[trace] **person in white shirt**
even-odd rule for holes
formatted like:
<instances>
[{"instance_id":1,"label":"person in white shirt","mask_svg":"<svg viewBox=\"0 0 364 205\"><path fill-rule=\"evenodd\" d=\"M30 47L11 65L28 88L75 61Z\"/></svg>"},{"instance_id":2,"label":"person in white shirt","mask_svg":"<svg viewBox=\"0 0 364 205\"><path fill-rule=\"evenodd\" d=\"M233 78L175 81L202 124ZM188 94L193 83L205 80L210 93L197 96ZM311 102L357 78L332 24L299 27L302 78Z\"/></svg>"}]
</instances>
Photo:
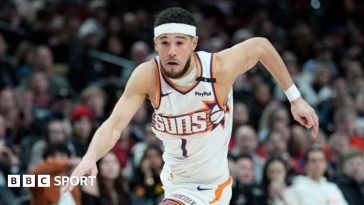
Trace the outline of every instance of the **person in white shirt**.
<instances>
[{"instance_id":1,"label":"person in white shirt","mask_svg":"<svg viewBox=\"0 0 364 205\"><path fill-rule=\"evenodd\" d=\"M348 205L344 198L342 193L339 189L337 185L333 183L328 181L324 176L327 166L327 162L324 153L322 149L317 147L313 147L308 150L305 155L305 162L306 176L298 176L294 178L292 186L287 189L284 194L284 198L287 205Z\"/></svg>"}]
</instances>

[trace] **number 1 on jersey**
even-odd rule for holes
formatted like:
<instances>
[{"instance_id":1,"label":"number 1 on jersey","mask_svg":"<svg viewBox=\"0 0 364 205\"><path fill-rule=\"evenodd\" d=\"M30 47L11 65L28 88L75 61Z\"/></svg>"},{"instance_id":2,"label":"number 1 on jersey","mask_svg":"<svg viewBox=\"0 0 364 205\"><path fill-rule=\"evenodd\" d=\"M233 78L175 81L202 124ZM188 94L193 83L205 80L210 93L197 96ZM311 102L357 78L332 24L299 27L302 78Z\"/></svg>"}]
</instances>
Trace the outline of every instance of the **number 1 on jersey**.
<instances>
[{"instance_id":1,"label":"number 1 on jersey","mask_svg":"<svg viewBox=\"0 0 364 205\"><path fill-rule=\"evenodd\" d=\"M187 158L187 151L186 147L187 141L186 139L181 139L182 141L181 147L182 151L182 155Z\"/></svg>"}]
</instances>

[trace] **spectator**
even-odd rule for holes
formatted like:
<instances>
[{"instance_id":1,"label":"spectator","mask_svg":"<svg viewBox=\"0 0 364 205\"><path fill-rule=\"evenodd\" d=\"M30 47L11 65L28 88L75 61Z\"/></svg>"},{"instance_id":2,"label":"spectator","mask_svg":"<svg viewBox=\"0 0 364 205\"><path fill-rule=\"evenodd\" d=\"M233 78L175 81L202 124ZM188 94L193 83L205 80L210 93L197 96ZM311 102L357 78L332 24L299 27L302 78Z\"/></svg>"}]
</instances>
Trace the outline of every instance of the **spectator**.
<instances>
[{"instance_id":1,"label":"spectator","mask_svg":"<svg viewBox=\"0 0 364 205\"><path fill-rule=\"evenodd\" d=\"M144 139L141 141L135 144L132 149L133 163L134 167L139 167L143 156L146 149L150 146L157 146L161 148L162 147L162 143L160 139L157 138L152 130L151 124L146 124L145 127L143 135L144 135Z\"/></svg>"},{"instance_id":2,"label":"spectator","mask_svg":"<svg viewBox=\"0 0 364 205\"><path fill-rule=\"evenodd\" d=\"M131 134L134 140L136 141L140 141L144 140L143 132L143 128L144 129L148 119L148 114L147 105L144 103L137 111L133 117L131 122L129 126L130 126L131 130Z\"/></svg>"},{"instance_id":3,"label":"spectator","mask_svg":"<svg viewBox=\"0 0 364 205\"><path fill-rule=\"evenodd\" d=\"M332 60L333 56L331 50L324 46L324 45L318 43L316 44L315 53L315 58L309 59L303 66L304 73L305 72L307 72L312 74L317 69L320 64L329 69L329 72L333 74L334 76L337 75L338 71L338 69L336 63Z\"/></svg>"},{"instance_id":4,"label":"spectator","mask_svg":"<svg viewBox=\"0 0 364 205\"><path fill-rule=\"evenodd\" d=\"M238 156L235 160L235 167L232 171L236 178L232 187L232 197L230 203L232 205L264 205L263 191L254 181L254 174L253 159L251 156L242 154Z\"/></svg>"},{"instance_id":5,"label":"spectator","mask_svg":"<svg viewBox=\"0 0 364 205\"><path fill-rule=\"evenodd\" d=\"M289 183L288 167L288 163L280 157L272 157L267 160L264 169L264 174L262 182L262 187L264 195L264 204L271 205L282 205L286 203L284 199L284 193Z\"/></svg>"},{"instance_id":6,"label":"spectator","mask_svg":"<svg viewBox=\"0 0 364 205\"><path fill-rule=\"evenodd\" d=\"M104 111L105 111L105 107L107 98L105 91L101 88L97 86L90 86L86 88L81 92L81 97L83 104L87 105L90 109L96 121L97 126L99 126L106 118Z\"/></svg>"},{"instance_id":7,"label":"spectator","mask_svg":"<svg viewBox=\"0 0 364 205\"><path fill-rule=\"evenodd\" d=\"M250 155L252 158L254 166L253 165L254 171L254 180L256 183L260 183L262 178L262 174L264 163L264 161L258 156L256 152L258 145L258 140L256 134L254 130L251 126L246 125L240 126L242 127L237 128L235 135L235 145L230 152L233 157L236 157L242 154Z\"/></svg>"},{"instance_id":8,"label":"spectator","mask_svg":"<svg viewBox=\"0 0 364 205\"><path fill-rule=\"evenodd\" d=\"M278 132L272 132L268 137L265 142L264 145L264 150L263 148L261 155L262 153L263 157L268 158L268 156L279 156L287 160L289 159L288 151L287 148L287 144L284 139L283 135Z\"/></svg>"},{"instance_id":9,"label":"spectator","mask_svg":"<svg viewBox=\"0 0 364 205\"><path fill-rule=\"evenodd\" d=\"M335 118L336 132L341 132L346 136L349 138L350 144L351 146L359 149L364 152L364 138L358 134L355 123L357 119L357 117L355 113L352 109L348 108L341 108L343 109L338 109L335 113Z\"/></svg>"},{"instance_id":10,"label":"spectator","mask_svg":"<svg viewBox=\"0 0 364 205\"><path fill-rule=\"evenodd\" d=\"M307 133L302 127L296 125L291 127L291 136L288 142L287 143L288 151L291 159L290 162L294 171L297 173L303 173L304 171L304 166L303 159L307 149L309 145L309 140L308 142L309 137Z\"/></svg>"},{"instance_id":11,"label":"spectator","mask_svg":"<svg viewBox=\"0 0 364 205\"><path fill-rule=\"evenodd\" d=\"M134 67L149 59L147 59L147 58L150 53L150 50L149 45L142 41L136 41L131 47L131 52L130 56L132 61L135 66L133 67L123 69L122 76L122 81L125 85L127 81L132 73L134 69Z\"/></svg>"},{"instance_id":12,"label":"spectator","mask_svg":"<svg viewBox=\"0 0 364 205\"><path fill-rule=\"evenodd\" d=\"M134 146L134 142L132 139L129 126L127 126L120 135L120 137L117 143L112 150L113 150L118 158L120 165L123 169L123 176L124 176L130 179L132 178L133 174L132 170L130 169L132 164L131 159L131 150L132 150Z\"/></svg>"},{"instance_id":13,"label":"spectator","mask_svg":"<svg viewBox=\"0 0 364 205\"><path fill-rule=\"evenodd\" d=\"M313 78L311 84L313 90L314 90L318 104L332 97L332 91L329 85L330 82L332 77L332 73L330 72L329 68L324 65L320 64L318 64L315 69Z\"/></svg>"},{"instance_id":14,"label":"spectator","mask_svg":"<svg viewBox=\"0 0 364 205\"><path fill-rule=\"evenodd\" d=\"M50 80L47 76L43 71L36 71L31 74L29 81L29 86L32 91L34 95L34 102L36 107L40 108L44 108L44 109L49 107L52 99L53 94L52 94L49 86Z\"/></svg>"},{"instance_id":15,"label":"spectator","mask_svg":"<svg viewBox=\"0 0 364 205\"><path fill-rule=\"evenodd\" d=\"M330 138L328 143L330 148L330 163L332 168L333 166L336 171L337 169L338 165L339 167L339 162L341 158L344 154L350 150L350 143L348 137L344 135L346 134L340 133L334 133Z\"/></svg>"},{"instance_id":16,"label":"spectator","mask_svg":"<svg viewBox=\"0 0 364 205\"><path fill-rule=\"evenodd\" d=\"M70 152L65 144L53 144L46 148L43 154L44 161L41 162L33 166L30 170L30 174L36 175L45 174L50 175L50 187L40 187L36 182L36 186L30 189L31 197L31 205L44 205L62 204L72 205L70 204L78 205L82 205L81 198L81 194L77 186L72 192L65 193L60 191L61 186L56 186L54 178L56 176L60 176L67 175L74 165L80 161L78 160L70 160ZM36 179L37 182L37 176Z\"/></svg>"},{"instance_id":17,"label":"spectator","mask_svg":"<svg viewBox=\"0 0 364 205\"><path fill-rule=\"evenodd\" d=\"M248 108L245 104L241 102L238 102L234 104L234 111L233 126L233 130L235 130L239 127L243 125L244 125L248 124L250 119L249 118L249 112Z\"/></svg>"},{"instance_id":18,"label":"spectator","mask_svg":"<svg viewBox=\"0 0 364 205\"><path fill-rule=\"evenodd\" d=\"M91 140L94 123L94 117L89 107L85 105L79 105L74 108L71 114L71 119L73 130L73 134L71 138L74 147L76 147L76 156L78 157L82 157L86 152L89 144Z\"/></svg>"},{"instance_id":19,"label":"spectator","mask_svg":"<svg viewBox=\"0 0 364 205\"><path fill-rule=\"evenodd\" d=\"M45 74L48 80L49 84L48 88L53 97L55 93L56 93L63 88L70 89L70 86L68 82L65 78L61 73L57 73L57 70L54 63L53 54L50 48L46 46L40 46L35 49L34 66L35 70L40 71Z\"/></svg>"},{"instance_id":20,"label":"spectator","mask_svg":"<svg viewBox=\"0 0 364 205\"><path fill-rule=\"evenodd\" d=\"M62 119L61 119L53 118L55 119L50 119L46 127L45 139L41 139L34 143L30 155L30 159L29 166L32 166L42 161L42 156L47 147L54 144L64 143L67 147L70 152L70 157L75 157L76 148L74 146L69 140L66 131L65 125Z\"/></svg>"},{"instance_id":21,"label":"spectator","mask_svg":"<svg viewBox=\"0 0 364 205\"><path fill-rule=\"evenodd\" d=\"M7 146L8 146L8 147L12 145L12 140L8 135L7 137L6 128L6 124L5 119L0 113L0 142L1 142Z\"/></svg>"},{"instance_id":22,"label":"spectator","mask_svg":"<svg viewBox=\"0 0 364 205\"><path fill-rule=\"evenodd\" d=\"M18 82L18 77L17 79L16 71L12 63L8 60L6 55L7 49L7 43L4 38L1 32L0 33L0 79L0 88L4 86L14 87L17 86Z\"/></svg>"},{"instance_id":23,"label":"spectator","mask_svg":"<svg viewBox=\"0 0 364 205\"><path fill-rule=\"evenodd\" d=\"M22 131L19 135L25 136L23 135L34 133L35 129L34 124L34 118L35 118L34 114L35 110L34 97L33 91L28 88L21 88L17 90L16 90L15 94L17 98L17 103L19 108L20 116L20 126L22 127Z\"/></svg>"},{"instance_id":24,"label":"spectator","mask_svg":"<svg viewBox=\"0 0 364 205\"><path fill-rule=\"evenodd\" d=\"M326 158L324 152L321 148L316 148L314 147L307 150L305 154L305 164L306 176L298 176L294 178L292 187L290 187L285 191L284 198L287 204L290 205L318 204L327 204L348 205L342 193L336 184L330 182L324 177L327 167L327 163Z\"/></svg>"},{"instance_id":25,"label":"spectator","mask_svg":"<svg viewBox=\"0 0 364 205\"><path fill-rule=\"evenodd\" d=\"M65 88L62 88L56 93L53 99L52 104L51 111L52 115L59 116L60 116L66 119L66 117L70 116L73 107L72 94L70 90Z\"/></svg>"},{"instance_id":26,"label":"spectator","mask_svg":"<svg viewBox=\"0 0 364 205\"><path fill-rule=\"evenodd\" d=\"M18 196L20 196L22 189L20 188L9 188L7 185L7 176L11 174L20 174L20 168L19 170L20 162L20 161L18 157L13 152L10 148L6 146L3 140L4 139L0 139L0 204L15 205L20 205L20 200L15 199L20 197Z\"/></svg>"},{"instance_id":27,"label":"spectator","mask_svg":"<svg viewBox=\"0 0 364 205\"><path fill-rule=\"evenodd\" d=\"M363 203L364 199L364 164L363 153L355 149L352 149L344 154L341 159L341 165L340 170L341 174L337 180L337 183L349 205L359 205Z\"/></svg>"},{"instance_id":28,"label":"spectator","mask_svg":"<svg viewBox=\"0 0 364 205\"><path fill-rule=\"evenodd\" d=\"M10 138L12 138L11 140L15 142L18 136L18 131L20 127L19 122L19 110L16 102L15 95L14 91L10 88L8 87L6 88L0 89L0 115L4 116L6 127L6 131Z\"/></svg>"},{"instance_id":29,"label":"spectator","mask_svg":"<svg viewBox=\"0 0 364 205\"><path fill-rule=\"evenodd\" d=\"M283 139L286 143L289 139L290 135L289 126L290 120L288 112L284 107L276 103L271 103L270 105L265 108L260 119L261 119L259 123L259 140L260 142L264 142L267 138L268 135L272 132L279 132L283 137Z\"/></svg>"},{"instance_id":30,"label":"spectator","mask_svg":"<svg viewBox=\"0 0 364 205\"><path fill-rule=\"evenodd\" d=\"M259 122L258 118L259 120L261 118L263 111L269 104L273 102L272 99L270 88L268 84L264 82L260 83L258 83L257 87L254 88L253 92L253 96L254 96L253 100L249 106L250 108L250 114L253 126L258 129Z\"/></svg>"},{"instance_id":31,"label":"spectator","mask_svg":"<svg viewBox=\"0 0 364 205\"><path fill-rule=\"evenodd\" d=\"M163 165L162 154L162 150L157 146L150 146L145 150L140 167L138 167L135 176L134 175L133 189L136 196L136 200L135 204L146 204L157 205L163 197L163 193L162 184L159 176L162 170Z\"/></svg>"},{"instance_id":32,"label":"spectator","mask_svg":"<svg viewBox=\"0 0 364 205\"><path fill-rule=\"evenodd\" d=\"M128 186L125 181L121 175L121 168L116 156L114 152L109 152L99 161L97 165L99 172L97 177L96 182L92 187L91 184L82 187L82 200L83 204L92 205L131 205L131 204Z\"/></svg>"},{"instance_id":33,"label":"spectator","mask_svg":"<svg viewBox=\"0 0 364 205\"><path fill-rule=\"evenodd\" d=\"M27 81L27 80L34 70L34 63L35 49L33 45L29 42L22 42L19 46L16 53L16 61L18 74L20 78L20 81Z\"/></svg>"}]
</instances>

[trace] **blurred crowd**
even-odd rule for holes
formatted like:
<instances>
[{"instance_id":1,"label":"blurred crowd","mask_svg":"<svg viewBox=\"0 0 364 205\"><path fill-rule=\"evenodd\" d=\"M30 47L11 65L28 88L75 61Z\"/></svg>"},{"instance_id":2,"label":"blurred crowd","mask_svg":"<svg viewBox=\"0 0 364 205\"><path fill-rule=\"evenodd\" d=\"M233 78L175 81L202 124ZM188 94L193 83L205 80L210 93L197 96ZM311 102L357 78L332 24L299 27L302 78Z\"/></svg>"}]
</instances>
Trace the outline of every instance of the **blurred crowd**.
<instances>
[{"instance_id":1,"label":"blurred crowd","mask_svg":"<svg viewBox=\"0 0 364 205\"><path fill-rule=\"evenodd\" d=\"M99 171L96 185L78 187L69 193L61 193L59 187L43 188L7 188L7 178L8 174L34 174L67 175L85 153L95 130L108 117L115 103L122 94L128 78L137 65L153 58L156 54L153 48L153 23L155 15L162 9L172 6L181 6L189 10L196 18L198 25L199 46L197 50L216 52L255 36L260 36L269 39L282 56L296 84L305 100L316 109L321 124L318 138L312 138L309 131L295 122L291 117L289 103L280 87L265 69L260 65L238 78L234 85L234 127L229 147L230 171L234 179L232 205L291 205L310 204L329 205L340 204L358 205L364 202L364 3L360 0L258 0L250 1L228 0L165 0L143 1L93 0L1 0L0 5L0 205L52 204L117 205L156 205L164 195L159 175L163 166L161 142L154 136L149 123L153 110L147 101L140 109L130 124L121 134L117 145L97 163Z\"/></svg>"}]
</instances>

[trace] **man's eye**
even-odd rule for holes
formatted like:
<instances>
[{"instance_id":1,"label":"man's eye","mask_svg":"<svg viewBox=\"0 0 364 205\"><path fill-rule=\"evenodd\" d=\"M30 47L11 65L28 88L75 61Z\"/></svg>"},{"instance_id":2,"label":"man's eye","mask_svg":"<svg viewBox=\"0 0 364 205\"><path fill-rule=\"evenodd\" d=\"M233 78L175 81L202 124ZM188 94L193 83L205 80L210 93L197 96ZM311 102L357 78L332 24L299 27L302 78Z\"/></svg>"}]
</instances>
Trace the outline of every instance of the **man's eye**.
<instances>
[{"instance_id":1,"label":"man's eye","mask_svg":"<svg viewBox=\"0 0 364 205\"><path fill-rule=\"evenodd\" d=\"M177 44L178 45L183 45L183 42L182 41L178 41Z\"/></svg>"},{"instance_id":2,"label":"man's eye","mask_svg":"<svg viewBox=\"0 0 364 205\"><path fill-rule=\"evenodd\" d=\"M160 43L163 45L168 45L168 42L164 41Z\"/></svg>"}]
</instances>

